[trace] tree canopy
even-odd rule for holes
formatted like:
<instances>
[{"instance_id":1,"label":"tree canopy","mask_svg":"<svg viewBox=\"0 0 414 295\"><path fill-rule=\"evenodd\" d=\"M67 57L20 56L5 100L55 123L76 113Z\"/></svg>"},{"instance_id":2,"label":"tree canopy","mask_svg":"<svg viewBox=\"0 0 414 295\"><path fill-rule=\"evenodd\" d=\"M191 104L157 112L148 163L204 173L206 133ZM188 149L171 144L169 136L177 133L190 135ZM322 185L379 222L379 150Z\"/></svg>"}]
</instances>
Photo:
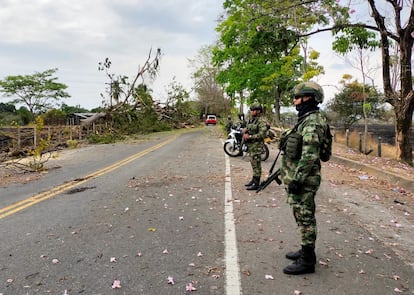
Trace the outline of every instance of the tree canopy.
<instances>
[{"instance_id":1,"label":"tree canopy","mask_svg":"<svg viewBox=\"0 0 414 295\"><path fill-rule=\"evenodd\" d=\"M21 104L27 106L32 116L32 120L34 120L35 116L45 111L53 106L59 100L64 98L71 97L64 90L68 87L64 84L56 82L58 78L53 76L57 71L56 67L55 69L50 69L43 72L37 72L31 75L27 75L7 76L4 80L0 80L0 91L7 97L15 98L10 103Z\"/></svg>"},{"instance_id":2,"label":"tree canopy","mask_svg":"<svg viewBox=\"0 0 414 295\"><path fill-rule=\"evenodd\" d=\"M343 89L338 93L337 93L327 106L327 110L335 113L339 115L340 121L345 129L349 129L354 124L364 117L364 107L369 118L375 118L380 119L384 113L384 99L383 94L379 92L376 88L370 85L363 85L356 80L348 82L344 81Z\"/></svg>"},{"instance_id":3,"label":"tree canopy","mask_svg":"<svg viewBox=\"0 0 414 295\"><path fill-rule=\"evenodd\" d=\"M264 81L273 83L272 91L268 91L267 96L274 95L276 108L278 104L278 95L283 96L284 91L288 90L291 82L304 78L308 65L307 61L306 38L327 30L338 36L336 45L345 50L352 50L350 44L357 44L363 48L374 45L363 41L370 41L370 31L378 34L382 57L382 69L385 99L392 105L396 116L397 144L400 159L412 165L412 148L410 142L410 137L414 107L414 97L412 73L412 55L414 23L414 9L412 1L389 0L364 0L368 5L370 11L364 14L367 18L354 20L351 16L355 11L354 7L362 2L334 0L282 0L278 1L268 0L226 0L223 5L226 13L216 30L220 33L220 40L215 53L215 61L222 69L218 80L225 85L228 93L241 93L246 92L251 96L258 94L264 89L270 90L262 85ZM303 51L290 61L291 65L289 72L283 59L291 56L297 46ZM394 67L398 68L398 83L395 83L390 70ZM395 59L390 52L395 49Z\"/></svg>"}]
</instances>

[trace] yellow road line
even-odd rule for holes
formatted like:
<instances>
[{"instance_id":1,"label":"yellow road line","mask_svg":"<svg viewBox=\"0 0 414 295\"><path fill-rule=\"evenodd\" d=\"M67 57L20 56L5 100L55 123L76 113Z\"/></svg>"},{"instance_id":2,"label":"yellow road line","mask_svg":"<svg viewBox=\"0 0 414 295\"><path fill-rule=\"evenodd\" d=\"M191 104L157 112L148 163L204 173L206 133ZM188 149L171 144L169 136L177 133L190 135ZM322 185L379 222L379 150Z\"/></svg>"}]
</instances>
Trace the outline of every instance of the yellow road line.
<instances>
[{"instance_id":1,"label":"yellow road line","mask_svg":"<svg viewBox=\"0 0 414 295\"><path fill-rule=\"evenodd\" d=\"M97 171L83 177L68 182L53 188L45 192L38 194L5 207L0 209L0 219L4 218L38 203L51 198L59 194L84 183L92 179L96 178L112 171L137 159L151 152L156 150L169 143L176 139L176 136L175 136L167 140L138 153L124 159Z\"/></svg>"}]
</instances>

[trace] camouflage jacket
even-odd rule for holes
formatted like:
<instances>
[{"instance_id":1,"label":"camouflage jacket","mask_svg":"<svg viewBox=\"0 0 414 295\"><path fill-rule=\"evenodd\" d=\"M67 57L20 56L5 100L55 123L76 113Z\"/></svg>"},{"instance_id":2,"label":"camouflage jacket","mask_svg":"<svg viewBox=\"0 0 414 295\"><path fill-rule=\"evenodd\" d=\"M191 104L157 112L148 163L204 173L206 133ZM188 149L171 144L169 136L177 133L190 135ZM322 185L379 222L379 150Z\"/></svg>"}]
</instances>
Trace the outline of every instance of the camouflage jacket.
<instances>
[{"instance_id":1,"label":"camouflage jacket","mask_svg":"<svg viewBox=\"0 0 414 295\"><path fill-rule=\"evenodd\" d=\"M247 142L249 145L258 143L260 145L264 143L264 140L267 134L267 130L268 130L267 126L264 120L260 117L252 117L248 122L246 126L246 131L251 137Z\"/></svg>"},{"instance_id":2,"label":"camouflage jacket","mask_svg":"<svg viewBox=\"0 0 414 295\"><path fill-rule=\"evenodd\" d=\"M319 157L320 142L322 141L327 124L325 116L318 111L314 111L306 114L301 118L293 130L288 130L285 135L287 138L293 134L296 134L299 143L297 149L297 156L294 158L288 157L286 151L283 152L282 161L281 174L283 182L287 185L293 180L303 183L305 187L319 187L321 179L321 173L320 175L321 165Z\"/></svg>"}]
</instances>

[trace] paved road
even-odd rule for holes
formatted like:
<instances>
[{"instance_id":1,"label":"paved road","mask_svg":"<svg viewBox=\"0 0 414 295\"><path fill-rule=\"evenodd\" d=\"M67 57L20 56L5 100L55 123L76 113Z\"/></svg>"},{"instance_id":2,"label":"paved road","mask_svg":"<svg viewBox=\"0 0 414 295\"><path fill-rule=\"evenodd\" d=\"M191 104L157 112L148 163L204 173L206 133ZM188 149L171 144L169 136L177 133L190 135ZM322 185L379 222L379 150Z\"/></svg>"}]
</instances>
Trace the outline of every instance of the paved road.
<instances>
[{"instance_id":1,"label":"paved road","mask_svg":"<svg viewBox=\"0 0 414 295\"><path fill-rule=\"evenodd\" d=\"M205 128L178 136L160 135L144 142L95 146L66 152L49 164L55 168L34 183L0 188L0 295L49 294L158 294L334 294L414 294L413 268L393 251L392 243L386 243L341 207L346 187L335 188L324 182L318 197L318 223L319 229L317 270L315 274L296 277L284 275L281 270L288 262L284 257L285 252L298 247L298 237L291 213L286 203L283 188L273 185L259 195L244 190L243 183L248 180L249 164L246 158L225 158L217 127L210 126ZM270 161L264 164L265 170L271 165ZM358 198L358 190L352 189L354 195ZM185 289L196 288L191 292Z\"/></svg>"}]
</instances>

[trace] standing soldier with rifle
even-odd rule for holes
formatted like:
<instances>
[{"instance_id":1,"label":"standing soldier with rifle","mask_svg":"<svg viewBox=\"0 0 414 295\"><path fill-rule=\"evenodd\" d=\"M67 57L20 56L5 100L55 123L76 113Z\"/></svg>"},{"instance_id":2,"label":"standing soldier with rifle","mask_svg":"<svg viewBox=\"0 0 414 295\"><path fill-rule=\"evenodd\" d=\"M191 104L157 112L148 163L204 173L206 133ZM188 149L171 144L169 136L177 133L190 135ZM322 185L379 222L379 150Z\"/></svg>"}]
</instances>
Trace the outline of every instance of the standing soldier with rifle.
<instances>
[{"instance_id":1,"label":"standing soldier with rifle","mask_svg":"<svg viewBox=\"0 0 414 295\"><path fill-rule=\"evenodd\" d=\"M261 153L263 148L264 142L268 129L266 124L261 118L263 111L263 107L258 103L253 103L250 107L251 117L246 126L243 133L243 139L246 143L250 154L250 159L253 172L252 179L245 185L247 190L256 190L259 188L261 175L262 171L261 166Z\"/></svg>"},{"instance_id":2,"label":"standing soldier with rifle","mask_svg":"<svg viewBox=\"0 0 414 295\"><path fill-rule=\"evenodd\" d=\"M283 273L295 275L315 272L316 257L315 252L315 245L317 234L317 225L315 215L315 196L321 182L321 169L320 150L327 128L327 124L325 116L320 113L318 105L323 102L324 95L321 86L313 82L305 82L296 86L294 90L294 104L298 113L298 122L292 130L289 130L282 134L280 148L282 151L282 166L280 171L282 180L286 187L287 195L287 201L293 210L293 215L300 230L301 238L301 249L295 252L288 252L285 257L295 261L283 269Z\"/></svg>"}]
</instances>

